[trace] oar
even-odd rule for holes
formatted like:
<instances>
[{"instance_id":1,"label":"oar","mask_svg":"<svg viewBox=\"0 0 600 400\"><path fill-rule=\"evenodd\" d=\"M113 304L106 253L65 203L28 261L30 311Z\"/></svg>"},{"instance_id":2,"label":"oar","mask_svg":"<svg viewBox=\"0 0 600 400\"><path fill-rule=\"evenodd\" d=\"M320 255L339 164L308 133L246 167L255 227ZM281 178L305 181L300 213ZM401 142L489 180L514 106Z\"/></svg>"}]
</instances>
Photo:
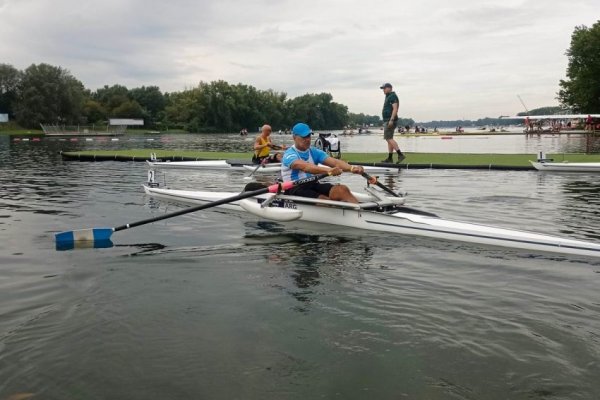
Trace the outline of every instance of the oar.
<instances>
[{"instance_id":1,"label":"oar","mask_svg":"<svg viewBox=\"0 0 600 400\"><path fill-rule=\"evenodd\" d=\"M365 172L361 174L369 183L374 184L393 196L396 197L401 197L400 195L396 193L392 190L378 181L377 178L370 175Z\"/></svg>"},{"instance_id":2,"label":"oar","mask_svg":"<svg viewBox=\"0 0 600 400\"><path fill-rule=\"evenodd\" d=\"M402 197L383 184L378 181L376 177L371 176L363 172L361 175L370 183L376 185L395 197ZM414 214L427 216L432 217L439 218L439 216L433 213L418 210L410 207L402 206L398 206L396 209L399 211Z\"/></svg>"},{"instance_id":3,"label":"oar","mask_svg":"<svg viewBox=\"0 0 600 400\"><path fill-rule=\"evenodd\" d=\"M97 242L104 243L110 240L112 233L123 230L182 215L236 201L266 193L276 193L282 190L288 190L295 187L316 181L328 176L327 174L321 174L302 179L295 181L289 181L278 184L274 184L265 188L242 193L238 195L185 209L155 217L111 228L110 227L92 228L70 231L60 232L55 235L56 245L62 248L68 248L74 246L75 242L85 242L89 245Z\"/></svg>"},{"instance_id":4,"label":"oar","mask_svg":"<svg viewBox=\"0 0 600 400\"><path fill-rule=\"evenodd\" d=\"M245 180L252 179L252 177L257 170L261 167L265 167L264 166L267 162L265 161L269 160L266 158L264 159L263 159L249 175L243 178Z\"/></svg>"}]
</instances>

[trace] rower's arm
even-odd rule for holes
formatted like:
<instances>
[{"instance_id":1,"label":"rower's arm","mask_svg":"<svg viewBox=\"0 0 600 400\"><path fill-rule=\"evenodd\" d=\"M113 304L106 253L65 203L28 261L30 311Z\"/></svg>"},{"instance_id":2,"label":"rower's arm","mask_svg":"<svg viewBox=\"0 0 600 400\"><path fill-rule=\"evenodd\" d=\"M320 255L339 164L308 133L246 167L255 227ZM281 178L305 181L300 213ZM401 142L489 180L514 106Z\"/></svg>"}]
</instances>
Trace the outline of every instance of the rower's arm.
<instances>
[{"instance_id":1,"label":"rower's arm","mask_svg":"<svg viewBox=\"0 0 600 400\"><path fill-rule=\"evenodd\" d=\"M329 157L322 163L332 168L340 168L342 171L347 172L357 173L359 174L364 172L364 168L361 166L354 166L342 160L337 159L332 157Z\"/></svg>"},{"instance_id":2,"label":"rower's arm","mask_svg":"<svg viewBox=\"0 0 600 400\"><path fill-rule=\"evenodd\" d=\"M317 174L329 174L332 168L315 165L316 164L306 162L302 160L298 159L293 162L290 166L292 169L301 170L308 173L316 175Z\"/></svg>"},{"instance_id":3,"label":"rower's arm","mask_svg":"<svg viewBox=\"0 0 600 400\"><path fill-rule=\"evenodd\" d=\"M254 149L256 150L260 150L264 148L269 146L270 142L268 141L264 144L260 144L260 136L256 138L254 145Z\"/></svg>"}]
</instances>

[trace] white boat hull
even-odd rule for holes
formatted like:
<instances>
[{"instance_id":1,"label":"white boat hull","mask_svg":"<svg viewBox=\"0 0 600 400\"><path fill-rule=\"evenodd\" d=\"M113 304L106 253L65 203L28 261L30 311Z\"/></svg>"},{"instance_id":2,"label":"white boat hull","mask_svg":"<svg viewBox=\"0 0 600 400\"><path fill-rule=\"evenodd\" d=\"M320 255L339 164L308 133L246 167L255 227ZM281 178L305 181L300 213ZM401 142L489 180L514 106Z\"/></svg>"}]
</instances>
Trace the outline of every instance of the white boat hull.
<instances>
[{"instance_id":1,"label":"white boat hull","mask_svg":"<svg viewBox=\"0 0 600 400\"><path fill-rule=\"evenodd\" d=\"M551 171L574 172L600 172L600 163L595 162L575 163L566 162L562 163L550 162L539 162L529 161L537 170L542 171Z\"/></svg>"},{"instance_id":2,"label":"white boat hull","mask_svg":"<svg viewBox=\"0 0 600 400\"><path fill-rule=\"evenodd\" d=\"M303 211L299 220L343 226L351 228L393 233L403 235L415 235L441 239L544 252L600 257L600 244L523 231L448 220L436 217L416 214L412 212L403 212L402 207L383 213L375 209L362 209L347 203L344 208L322 204L310 204L311 199L302 199L292 196L281 196L278 200L272 203L271 207L289 208ZM163 189L144 186L146 193L154 197L182 203L201 204L237 195L237 193L225 192L205 192ZM231 202L220 207L248 214L242 208L238 202ZM262 202L271 195L261 195L248 200Z\"/></svg>"},{"instance_id":3,"label":"white boat hull","mask_svg":"<svg viewBox=\"0 0 600 400\"><path fill-rule=\"evenodd\" d=\"M256 174L275 174L281 171L281 163L272 163L261 165L257 170L257 165L247 164L243 165L231 164L224 160L206 160L204 161L154 161L147 161L149 167L157 169L179 169L202 170L228 170L255 171ZM396 168L367 166L363 166L366 173L373 174L396 174L400 170Z\"/></svg>"}]
</instances>

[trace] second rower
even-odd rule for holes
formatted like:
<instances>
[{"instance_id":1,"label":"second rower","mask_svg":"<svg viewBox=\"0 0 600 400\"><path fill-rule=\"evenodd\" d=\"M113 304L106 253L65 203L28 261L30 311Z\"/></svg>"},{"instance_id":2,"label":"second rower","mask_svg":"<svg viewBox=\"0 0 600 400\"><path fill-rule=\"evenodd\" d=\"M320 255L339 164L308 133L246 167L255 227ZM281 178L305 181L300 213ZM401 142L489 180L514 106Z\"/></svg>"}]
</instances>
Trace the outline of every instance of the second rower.
<instances>
[{"instance_id":1,"label":"second rower","mask_svg":"<svg viewBox=\"0 0 600 400\"><path fill-rule=\"evenodd\" d=\"M270 125L264 124L261 129L261 134L257 136L254 144L254 148L255 152L252 158L253 163L258 164L265 163L276 163L281 162L281 154L278 153L271 155L270 154L271 149L278 150L286 150L286 145L279 146L272 143L270 135L271 135L272 129Z\"/></svg>"}]
</instances>

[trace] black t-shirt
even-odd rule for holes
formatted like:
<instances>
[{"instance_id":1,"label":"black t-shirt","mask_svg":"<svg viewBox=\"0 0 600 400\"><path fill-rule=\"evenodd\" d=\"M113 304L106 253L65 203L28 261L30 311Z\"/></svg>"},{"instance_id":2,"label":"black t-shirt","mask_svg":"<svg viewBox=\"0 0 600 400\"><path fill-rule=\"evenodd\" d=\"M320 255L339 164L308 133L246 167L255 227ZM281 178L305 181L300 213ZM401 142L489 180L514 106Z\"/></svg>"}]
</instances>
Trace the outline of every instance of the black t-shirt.
<instances>
[{"instance_id":1,"label":"black t-shirt","mask_svg":"<svg viewBox=\"0 0 600 400\"><path fill-rule=\"evenodd\" d=\"M396 94L392 91L392 92L388 93L385 98L382 113L382 117L384 121L388 120L391 118L393 110L393 104L399 104L399 100ZM398 116L396 116L396 119L398 119Z\"/></svg>"}]
</instances>

